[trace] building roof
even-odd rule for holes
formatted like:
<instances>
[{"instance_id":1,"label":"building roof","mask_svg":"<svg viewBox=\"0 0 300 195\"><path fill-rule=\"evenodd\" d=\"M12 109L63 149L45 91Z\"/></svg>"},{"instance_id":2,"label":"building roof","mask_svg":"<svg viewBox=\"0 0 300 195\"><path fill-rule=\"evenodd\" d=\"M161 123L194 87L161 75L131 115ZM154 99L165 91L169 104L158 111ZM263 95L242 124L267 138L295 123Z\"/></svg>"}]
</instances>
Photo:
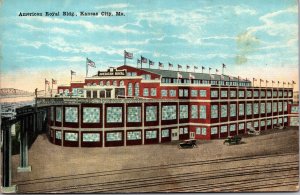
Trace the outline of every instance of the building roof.
<instances>
[{"instance_id":1,"label":"building roof","mask_svg":"<svg viewBox=\"0 0 300 195\"><path fill-rule=\"evenodd\" d=\"M163 77L173 78L177 78L178 73L180 73L184 79L189 79L189 76L190 74L194 76L196 78L194 79L205 80L213 80L234 81L238 81L238 79L239 78L227 75L223 75L221 79L221 75L215 74L211 74L211 76L207 73L186 72L182 71L167 70L155 69L147 68L143 68L143 70L157 74L161 75ZM239 81L249 82L250 82L249 80L247 81L245 79L241 79L241 77Z\"/></svg>"}]
</instances>

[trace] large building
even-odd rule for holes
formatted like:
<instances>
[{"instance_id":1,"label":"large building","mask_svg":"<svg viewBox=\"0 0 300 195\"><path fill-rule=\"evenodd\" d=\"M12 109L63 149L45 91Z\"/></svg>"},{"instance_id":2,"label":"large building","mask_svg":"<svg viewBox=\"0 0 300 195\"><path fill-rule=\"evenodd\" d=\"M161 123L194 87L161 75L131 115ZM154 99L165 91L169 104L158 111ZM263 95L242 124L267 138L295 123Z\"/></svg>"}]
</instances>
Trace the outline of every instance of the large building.
<instances>
[{"instance_id":1,"label":"large building","mask_svg":"<svg viewBox=\"0 0 300 195\"><path fill-rule=\"evenodd\" d=\"M49 126L51 142L58 145L81 147L96 147L119 146L149 144L167 142L184 139L216 139L239 134L245 134L250 127L260 131L271 129L276 126L298 126L298 105L293 104L293 88L273 87L254 87L250 81L243 79L222 75L143 68L137 68L124 65L115 69L111 68L105 72L99 71L97 75L85 78L84 82L71 82L70 85L58 86L58 93L52 98L38 98L39 103L49 107Z\"/></svg>"}]
</instances>

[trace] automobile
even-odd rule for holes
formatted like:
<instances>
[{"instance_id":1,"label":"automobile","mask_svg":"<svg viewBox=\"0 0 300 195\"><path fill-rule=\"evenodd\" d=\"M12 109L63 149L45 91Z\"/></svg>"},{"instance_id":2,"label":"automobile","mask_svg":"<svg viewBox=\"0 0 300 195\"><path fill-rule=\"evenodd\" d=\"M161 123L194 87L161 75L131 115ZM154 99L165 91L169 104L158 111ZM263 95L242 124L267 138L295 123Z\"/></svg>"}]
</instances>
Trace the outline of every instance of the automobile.
<instances>
[{"instance_id":1,"label":"automobile","mask_svg":"<svg viewBox=\"0 0 300 195\"><path fill-rule=\"evenodd\" d=\"M228 143L228 145L235 144L240 144L241 142L242 137L240 137L236 135L234 136L229 136L224 140L223 144Z\"/></svg>"},{"instance_id":2,"label":"automobile","mask_svg":"<svg viewBox=\"0 0 300 195\"><path fill-rule=\"evenodd\" d=\"M179 148L192 148L197 147L196 140L194 139L190 139L188 140L184 140L184 142L182 142L179 144Z\"/></svg>"},{"instance_id":3,"label":"automobile","mask_svg":"<svg viewBox=\"0 0 300 195\"><path fill-rule=\"evenodd\" d=\"M260 131L258 131L253 128L248 128L247 130L247 134L250 135L260 135Z\"/></svg>"}]
</instances>

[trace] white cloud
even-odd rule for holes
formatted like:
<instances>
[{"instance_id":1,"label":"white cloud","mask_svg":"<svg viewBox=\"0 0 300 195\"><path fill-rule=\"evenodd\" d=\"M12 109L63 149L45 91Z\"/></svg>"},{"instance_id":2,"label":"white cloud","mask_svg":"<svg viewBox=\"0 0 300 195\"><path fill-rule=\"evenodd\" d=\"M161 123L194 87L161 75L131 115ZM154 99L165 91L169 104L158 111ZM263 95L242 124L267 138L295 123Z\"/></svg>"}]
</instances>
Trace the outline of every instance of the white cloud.
<instances>
[{"instance_id":1,"label":"white cloud","mask_svg":"<svg viewBox=\"0 0 300 195\"><path fill-rule=\"evenodd\" d=\"M256 10L252 9L248 7L242 6L244 7L240 6L234 6L233 8L234 12L238 15L247 14L251 15L255 15L257 14Z\"/></svg>"},{"instance_id":2,"label":"white cloud","mask_svg":"<svg viewBox=\"0 0 300 195\"><path fill-rule=\"evenodd\" d=\"M23 23L16 23L16 25L22 28L27 31L32 32L42 32L56 34L62 34L66 35L75 36L79 34L80 32L81 31L75 30L71 30L63 28L54 27L46 28L42 28L34 26L29 24Z\"/></svg>"}]
</instances>

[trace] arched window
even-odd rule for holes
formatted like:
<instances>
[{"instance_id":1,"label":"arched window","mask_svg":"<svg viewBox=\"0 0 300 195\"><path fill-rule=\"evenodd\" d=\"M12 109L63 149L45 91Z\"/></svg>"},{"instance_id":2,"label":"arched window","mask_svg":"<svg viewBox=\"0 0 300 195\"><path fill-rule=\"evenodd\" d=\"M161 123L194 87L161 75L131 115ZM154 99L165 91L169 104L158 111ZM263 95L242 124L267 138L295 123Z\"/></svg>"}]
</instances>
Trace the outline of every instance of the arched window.
<instances>
[{"instance_id":1,"label":"arched window","mask_svg":"<svg viewBox=\"0 0 300 195\"><path fill-rule=\"evenodd\" d=\"M138 98L139 94L139 83L135 83L135 96L137 96Z\"/></svg>"},{"instance_id":2,"label":"arched window","mask_svg":"<svg viewBox=\"0 0 300 195\"><path fill-rule=\"evenodd\" d=\"M96 86L98 84L94 83L93 82L93 86Z\"/></svg>"},{"instance_id":3,"label":"arched window","mask_svg":"<svg viewBox=\"0 0 300 195\"><path fill-rule=\"evenodd\" d=\"M99 85L102 86L103 86L103 81L100 81Z\"/></svg>"},{"instance_id":4,"label":"arched window","mask_svg":"<svg viewBox=\"0 0 300 195\"><path fill-rule=\"evenodd\" d=\"M134 95L132 93L132 83L128 83L128 91L127 95L130 96Z\"/></svg>"},{"instance_id":5,"label":"arched window","mask_svg":"<svg viewBox=\"0 0 300 195\"><path fill-rule=\"evenodd\" d=\"M108 81L110 80L106 81L106 86L110 86L110 81Z\"/></svg>"},{"instance_id":6,"label":"arched window","mask_svg":"<svg viewBox=\"0 0 300 195\"><path fill-rule=\"evenodd\" d=\"M120 86L124 86L124 81L122 79L120 82Z\"/></svg>"},{"instance_id":7,"label":"arched window","mask_svg":"<svg viewBox=\"0 0 300 195\"><path fill-rule=\"evenodd\" d=\"M117 81L115 81L117 80L113 81L113 86L117 86Z\"/></svg>"}]
</instances>

